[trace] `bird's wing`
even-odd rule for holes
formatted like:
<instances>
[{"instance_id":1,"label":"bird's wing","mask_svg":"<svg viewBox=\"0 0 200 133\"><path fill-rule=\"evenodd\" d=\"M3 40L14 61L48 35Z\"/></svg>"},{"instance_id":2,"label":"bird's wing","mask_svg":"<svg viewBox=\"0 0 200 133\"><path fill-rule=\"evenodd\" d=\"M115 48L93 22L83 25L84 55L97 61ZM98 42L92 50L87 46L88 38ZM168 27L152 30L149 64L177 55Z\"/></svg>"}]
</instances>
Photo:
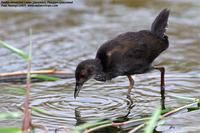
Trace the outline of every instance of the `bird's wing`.
<instances>
[{"instance_id":1,"label":"bird's wing","mask_svg":"<svg viewBox=\"0 0 200 133\"><path fill-rule=\"evenodd\" d=\"M116 61L114 61L117 55L118 56L120 57L121 53L119 56L119 52L121 52L120 49L120 47L122 47L118 42L114 40L111 40L105 43L98 49L96 57L97 58L101 60L101 63L103 67L103 71L106 72L110 71L114 66L113 67L113 62L115 62L115 64L120 62L120 60Z\"/></svg>"},{"instance_id":2,"label":"bird's wing","mask_svg":"<svg viewBox=\"0 0 200 133\"><path fill-rule=\"evenodd\" d=\"M137 43L139 41L136 41L137 37L135 37L135 33L127 33L121 35L116 38L105 43L100 47L97 53L96 58L100 59L102 63L103 67L103 69L105 72L109 72L117 74L117 76L122 75L128 73L130 73L130 71L134 72L133 70L139 69L137 68L139 67L143 67L140 65L145 64L148 54L147 55L148 51L147 45L145 45Z\"/></svg>"}]
</instances>

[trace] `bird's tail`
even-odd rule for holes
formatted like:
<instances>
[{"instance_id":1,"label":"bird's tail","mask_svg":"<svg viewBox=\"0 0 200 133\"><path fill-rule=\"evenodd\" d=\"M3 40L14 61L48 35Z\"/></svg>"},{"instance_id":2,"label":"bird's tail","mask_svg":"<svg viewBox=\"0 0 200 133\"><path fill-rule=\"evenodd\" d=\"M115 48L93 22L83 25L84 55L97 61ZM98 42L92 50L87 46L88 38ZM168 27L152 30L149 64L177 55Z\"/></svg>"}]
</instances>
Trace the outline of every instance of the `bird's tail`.
<instances>
[{"instance_id":1,"label":"bird's tail","mask_svg":"<svg viewBox=\"0 0 200 133\"><path fill-rule=\"evenodd\" d=\"M166 31L168 20L169 15L170 11L167 9L163 9L159 14L154 21L151 26L151 32L155 35L161 38L165 37L164 36L164 34Z\"/></svg>"}]
</instances>

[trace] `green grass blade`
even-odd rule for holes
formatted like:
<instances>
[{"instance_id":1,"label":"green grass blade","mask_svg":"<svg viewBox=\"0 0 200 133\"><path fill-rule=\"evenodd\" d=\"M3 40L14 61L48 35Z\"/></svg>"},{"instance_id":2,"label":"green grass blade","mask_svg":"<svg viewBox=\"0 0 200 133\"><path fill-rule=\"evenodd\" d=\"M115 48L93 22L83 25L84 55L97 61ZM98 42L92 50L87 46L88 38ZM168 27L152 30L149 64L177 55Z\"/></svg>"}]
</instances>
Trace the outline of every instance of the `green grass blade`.
<instances>
[{"instance_id":1,"label":"green grass blade","mask_svg":"<svg viewBox=\"0 0 200 133\"><path fill-rule=\"evenodd\" d=\"M9 50L14 53L20 56L26 60L26 61L29 60L28 54L27 56L23 51L16 48L0 40L0 46L1 46L8 49Z\"/></svg>"},{"instance_id":2,"label":"green grass blade","mask_svg":"<svg viewBox=\"0 0 200 133\"><path fill-rule=\"evenodd\" d=\"M113 121L109 120L101 121L103 120L98 120L96 121L92 121L81 125L75 128L72 133L81 133L86 129L91 128L102 125L111 123Z\"/></svg>"},{"instance_id":3,"label":"green grass blade","mask_svg":"<svg viewBox=\"0 0 200 133\"><path fill-rule=\"evenodd\" d=\"M22 133L21 129L20 128L10 127L6 127L4 128L0 128L0 133Z\"/></svg>"},{"instance_id":4,"label":"green grass blade","mask_svg":"<svg viewBox=\"0 0 200 133\"><path fill-rule=\"evenodd\" d=\"M152 114L151 118L147 124L146 128L145 129L145 133L153 133L154 127L155 129L156 124L160 117L161 113L161 109L159 108L157 108L155 112Z\"/></svg>"},{"instance_id":5,"label":"green grass blade","mask_svg":"<svg viewBox=\"0 0 200 133\"><path fill-rule=\"evenodd\" d=\"M162 115L173 110L174 109L169 107L167 108L166 108L162 110L161 111L161 115Z\"/></svg>"},{"instance_id":6,"label":"green grass blade","mask_svg":"<svg viewBox=\"0 0 200 133\"><path fill-rule=\"evenodd\" d=\"M190 107L186 109L189 111L187 112L195 111L196 110L200 110L200 107Z\"/></svg>"},{"instance_id":7,"label":"green grass blade","mask_svg":"<svg viewBox=\"0 0 200 133\"><path fill-rule=\"evenodd\" d=\"M0 120L4 120L11 119L18 118L22 116L22 113L20 112L1 112L0 115Z\"/></svg>"},{"instance_id":8,"label":"green grass blade","mask_svg":"<svg viewBox=\"0 0 200 133\"><path fill-rule=\"evenodd\" d=\"M200 107L200 99L197 99L196 102L197 102L197 106Z\"/></svg>"},{"instance_id":9,"label":"green grass blade","mask_svg":"<svg viewBox=\"0 0 200 133\"><path fill-rule=\"evenodd\" d=\"M32 59L32 29L30 27L29 32L29 59Z\"/></svg>"},{"instance_id":10,"label":"green grass blade","mask_svg":"<svg viewBox=\"0 0 200 133\"><path fill-rule=\"evenodd\" d=\"M31 77L34 78L45 80L50 81L55 81L61 79L56 77L50 76L39 74L32 74Z\"/></svg>"}]
</instances>

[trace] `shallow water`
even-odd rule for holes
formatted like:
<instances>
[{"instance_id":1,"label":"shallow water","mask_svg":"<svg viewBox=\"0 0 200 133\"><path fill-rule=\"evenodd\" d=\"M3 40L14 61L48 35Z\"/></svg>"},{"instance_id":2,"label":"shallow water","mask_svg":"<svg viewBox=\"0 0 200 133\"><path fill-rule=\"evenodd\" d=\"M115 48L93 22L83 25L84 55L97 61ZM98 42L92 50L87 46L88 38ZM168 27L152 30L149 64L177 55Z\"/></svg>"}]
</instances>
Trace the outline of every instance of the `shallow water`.
<instances>
[{"instance_id":1,"label":"shallow water","mask_svg":"<svg viewBox=\"0 0 200 133\"><path fill-rule=\"evenodd\" d=\"M167 0L161 2L144 0L135 2L131 2L127 0L122 2L118 1L99 1L85 0L68 6L65 8L58 8L54 9L46 8L35 8L31 9L23 8L19 9L13 8L0 8L0 39L5 41L10 44L25 51L28 51L29 36L28 31L31 26L33 30L32 42L33 40L33 62L32 66L34 70L52 68L63 70L68 70L73 73L78 63L83 60L89 58L94 58L95 52L100 45L107 40L112 38L121 33L128 31L136 31L149 28L154 18L162 8L168 7L171 11L169 22L169 27L167 33L169 35L170 43L169 49L160 56L155 63L166 67L166 105L169 107L177 107L187 104L187 101L178 100L172 97L172 95L195 97L200 97L200 56L199 51L200 47L199 43L200 33L200 7L199 1L192 0L188 2ZM126 94L129 83L127 77L118 77L109 82L103 83L92 80L87 82L76 100L73 97L74 86L75 82L74 78L60 80L53 82L47 82L33 83L31 91L31 105L47 111L45 113L37 112L32 112L32 116L33 122L42 124L48 127L52 132L59 127L66 127L72 130L76 125L101 118L115 119L127 114L128 110ZM130 112L128 118L133 119L151 115L155 108L160 105L160 92L159 85L160 83L159 72L153 71L149 73L135 76L135 87L132 93L135 105ZM172 126L170 121L164 125L159 127L159 130L167 132L178 132L177 127L181 132L195 131L200 131L198 124L200 119L193 120L200 115L199 110L188 115L174 116L177 119L170 118L174 121ZM0 102L0 112L21 110L24 98L23 95L7 90L8 87L22 87L25 85L15 84L0 84L1 91ZM26 64L24 60L2 48L0 50L0 73L26 70ZM0 126L14 125L21 126L21 117L20 119L9 121L0 121ZM174 126L174 128L169 127Z\"/></svg>"}]
</instances>

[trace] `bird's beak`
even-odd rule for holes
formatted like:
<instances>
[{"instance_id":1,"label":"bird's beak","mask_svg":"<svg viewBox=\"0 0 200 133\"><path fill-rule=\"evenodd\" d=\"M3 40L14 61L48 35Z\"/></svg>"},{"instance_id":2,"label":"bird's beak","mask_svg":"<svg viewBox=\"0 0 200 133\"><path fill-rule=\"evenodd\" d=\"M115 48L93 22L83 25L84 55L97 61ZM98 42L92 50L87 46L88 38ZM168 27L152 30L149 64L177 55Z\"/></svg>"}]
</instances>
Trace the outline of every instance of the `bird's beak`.
<instances>
[{"instance_id":1,"label":"bird's beak","mask_svg":"<svg viewBox=\"0 0 200 133\"><path fill-rule=\"evenodd\" d=\"M74 97L75 99L78 95L82 87L82 84L78 83L76 83L76 85L74 93Z\"/></svg>"}]
</instances>

